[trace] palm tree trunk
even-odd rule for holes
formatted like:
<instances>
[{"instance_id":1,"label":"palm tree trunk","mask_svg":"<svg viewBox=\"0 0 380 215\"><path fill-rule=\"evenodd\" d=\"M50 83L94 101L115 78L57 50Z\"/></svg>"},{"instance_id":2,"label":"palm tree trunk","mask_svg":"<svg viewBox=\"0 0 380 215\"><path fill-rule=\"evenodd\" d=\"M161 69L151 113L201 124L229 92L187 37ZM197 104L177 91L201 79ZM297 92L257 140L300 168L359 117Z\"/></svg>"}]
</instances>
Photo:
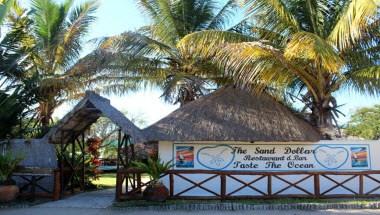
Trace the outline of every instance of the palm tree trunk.
<instances>
[{"instance_id":1,"label":"palm tree trunk","mask_svg":"<svg viewBox=\"0 0 380 215\"><path fill-rule=\"evenodd\" d=\"M312 110L312 124L317 127L321 134L323 139L332 140L330 139L335 139L340 137L338 130L338 128L334 125L334 121L332 109L330 105L330 99L322 99L318 101L320 102L314 102L314 104Z\"/></svg>"},{"instance_id":2,"label":"palm tree trunk","mask_svg":"<svg viewBox=\"0 0 380 215\"><path fill-rule=\"evenodd\" d=\"M38 120L42 130L42 133L45 134L48 130L52 121L52 117L55 107L55 105L48 101L43 101L39 103L38 112L38 116L39 114Z\"/></svg>"}]
</instances>

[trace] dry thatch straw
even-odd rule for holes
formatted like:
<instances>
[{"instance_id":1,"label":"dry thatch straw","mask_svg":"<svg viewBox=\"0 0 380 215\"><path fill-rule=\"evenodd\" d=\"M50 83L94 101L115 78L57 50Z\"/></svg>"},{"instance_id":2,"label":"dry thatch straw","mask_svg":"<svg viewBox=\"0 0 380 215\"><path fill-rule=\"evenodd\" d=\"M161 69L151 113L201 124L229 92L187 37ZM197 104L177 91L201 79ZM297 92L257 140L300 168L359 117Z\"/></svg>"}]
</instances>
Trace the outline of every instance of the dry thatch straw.
<instances>
[{"instance_id":1,"label":"dry thatch straw","mask_svg":"<svg viewBox=\"0 0 380 215\"><path fill-rule=\"evenodd\" d=\"M145 139L139 128L137 127L129 120L119 111L111 105L109 100L100 96L93 92L87 91L85 97L75 106L73 110L66 115L61 121L46 134L44 138L48 138L48 141L53 144L68 143L78 136L80 134L88 129L92 124L96 122L99 117L103 116L109 119L120 128L122 132L131 136L134 143L145 142Z\"/></svg>"},{"instance_id":2,"label":"dry thatch straw","mask_svg":"<svg viewBox=\"0 0 380 215\"><path fill-rule=\"evenodd\" d=\"M245 91L231 87L226 87L216 91L209 95L185 105L158 122L142 131L148 141L313 141L320 141L320 133L304 120L294 115L290 110L267 95L253 95Z\"/></svg>"}]
</instances>

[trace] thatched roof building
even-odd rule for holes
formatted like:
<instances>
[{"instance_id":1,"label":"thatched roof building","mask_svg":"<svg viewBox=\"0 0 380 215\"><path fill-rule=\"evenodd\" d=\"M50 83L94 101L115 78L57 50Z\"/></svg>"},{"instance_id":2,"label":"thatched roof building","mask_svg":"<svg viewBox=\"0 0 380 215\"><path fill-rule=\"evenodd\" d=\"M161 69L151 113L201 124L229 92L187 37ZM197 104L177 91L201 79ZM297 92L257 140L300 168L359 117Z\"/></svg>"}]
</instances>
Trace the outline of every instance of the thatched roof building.
<instances>
[{"instance_id":1,"label":"thatched roof building","mask_svg":"<svg viewBox=\"0 0 380 215\"><path fill-rule=\"evenodd\" d=\"M100 96L92 91L87 91L85 97L74 107L72 111L67 114L59 123L48 132L44 138L47 138L49 142L54 144L67 143L71 141L78 135L84 131L90 126L94 123L102 116L106 117L112 121L115 124L120 127L122 132L131 136L133 142L137 143L146 141L140 129L124 116L124 114L119 111L111 105L109 100Z\"/></svg>"},{"instance_id":2,"label":"thatched roof building","mask_svg":"<svg viewBox=\"0 0 380 215\"><path fill-rule=\"evenodd\" d=\"M149 127L142 131L148 141L313 141L320 141L320 134L313 127L304 120L294 115L288 108L277 102L268 95L253 95L243 90L231 87L225 87L195 101L185 105Z\"/></svg>"}]
</instances>

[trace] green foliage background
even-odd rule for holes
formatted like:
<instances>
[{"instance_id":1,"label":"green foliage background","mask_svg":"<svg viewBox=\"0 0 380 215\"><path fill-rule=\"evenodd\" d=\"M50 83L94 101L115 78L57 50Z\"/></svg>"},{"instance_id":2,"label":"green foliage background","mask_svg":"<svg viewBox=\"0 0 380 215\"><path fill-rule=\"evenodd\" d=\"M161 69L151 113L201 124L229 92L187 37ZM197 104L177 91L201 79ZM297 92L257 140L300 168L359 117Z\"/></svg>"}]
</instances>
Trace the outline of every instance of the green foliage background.
<instances>
[{"instance_id":1,"label":"green foliage background","mask_svg":"<svg viewBox=\"0 0 380 215\"><path fill-rule=\"evenodd\" d=\"M374 107L370 107L362 108L358 110L353 114L346 130L346 133L349 135L356 136L367 139L376 140L380 138L380 105L375 105Z\"/></svg>"}]
</instances>

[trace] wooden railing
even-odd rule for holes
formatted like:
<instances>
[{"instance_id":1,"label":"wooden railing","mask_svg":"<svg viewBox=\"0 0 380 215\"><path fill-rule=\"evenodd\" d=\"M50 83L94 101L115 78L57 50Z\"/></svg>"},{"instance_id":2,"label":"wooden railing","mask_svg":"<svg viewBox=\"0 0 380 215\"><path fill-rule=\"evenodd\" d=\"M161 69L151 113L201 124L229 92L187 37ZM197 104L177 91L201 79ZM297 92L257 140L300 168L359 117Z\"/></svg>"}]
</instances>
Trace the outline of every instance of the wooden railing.
<instances>
[{"instance_id":1,"label":"wooden railing","mask_svg":"<svg viewBox=\"0 0 380 215\"><path fill-rule=\"evenodd\" d=\"M32 201L37 197L46 197L51 198L54 200L59 200L60 196L60 190L61 186L60 181L60 170L58 169L39 168L31 169L23 168L25 169L20 169L14 172L12 176L19 179L18 181L20 186L20 196L30 196ZM51 187L47 187L43 182L41 184L41 181L46 178L53 178L53 183Z\"/></svg>"},{"instance_id":2,"label":"wooden railing","mask_svg":"<svg viewBox=\"0 0 380 215\"><path fill-rule=\"evenodd\" d=\"M276 198L328 198L351 197L376 197L380 196L380 171L342 172L303 172L299 171L291 172L275 172L229 171L196 170L170 170L163 174L162 179L168 187L171 199L218 199L222 200L229 199L257 198L261 199ZM137 171L119 170L118 175L117 191L116 198L120 200L134 198L140 198L142 192L150 182L142 183L141 178L142 172ZM195 195L190 193L196 190L204 192L202 195ZM185 182L189 186L184 186ZM246 191L241 194L243 190Z\"/></svg>"}]
</instances>

